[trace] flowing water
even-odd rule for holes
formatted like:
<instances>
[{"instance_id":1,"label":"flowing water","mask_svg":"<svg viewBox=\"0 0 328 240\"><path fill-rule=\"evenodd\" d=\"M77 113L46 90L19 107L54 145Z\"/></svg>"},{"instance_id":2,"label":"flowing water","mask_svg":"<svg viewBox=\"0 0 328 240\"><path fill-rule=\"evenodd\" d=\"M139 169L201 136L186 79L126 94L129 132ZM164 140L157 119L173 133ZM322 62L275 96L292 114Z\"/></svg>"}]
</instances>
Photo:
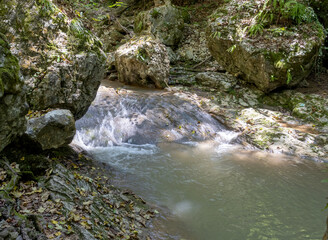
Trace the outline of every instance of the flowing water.
<instances>
[{"instance_id":1,"label":"flowing water","mask_svg":"<svg viewBox=\"0 0 328 240\"><path fill-rule=\"evenodd\" d=\"M304 239L321 239L324 231L327 212L322 210L327 202L327 183L320 182L328 177L325 164L279 155L274 155L243 149L238 143L238 134L227 130L196 105L184 100L187 96L159 91L150 92L138 89L126 90L103 87L99 91L96 99L86 115L77 122L77 132L74 142L82 147L97 160L109 164L113 170L113 184L122 187L130 189L160 210L160 216L150 226L152 239L238 240L243 239L279 239L283 240Z\"/></svg>"}]
</instances>

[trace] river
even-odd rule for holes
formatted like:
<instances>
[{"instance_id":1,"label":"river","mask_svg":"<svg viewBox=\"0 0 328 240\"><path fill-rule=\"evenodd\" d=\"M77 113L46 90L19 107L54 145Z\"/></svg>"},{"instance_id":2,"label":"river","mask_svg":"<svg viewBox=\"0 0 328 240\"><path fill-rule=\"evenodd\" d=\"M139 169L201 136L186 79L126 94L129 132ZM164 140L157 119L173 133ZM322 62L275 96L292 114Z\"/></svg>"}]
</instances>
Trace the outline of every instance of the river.
<instances>
[{"instance_id":1,"label":"river","mask_svg":"<svg viewBox=\"0 0 328 240\"><path fill-rule=\"evenodd\" d=\"M101 87L95 100L86 115L76 123L77 133L73 142L86 150L95 160L104 162L111 167L114 185L132 190L156 208L161 214L150 224L151 238L156 239L185 239L204 240L277 239L281 240L302 239L321 239L324 231L327 211L323 210L327 201L327 184L321 181L328 178L327 168L325 164L283 155L266 153L245 148L238 142L238 133L229 131L195 104L185 100L183 93L173 93L156 90L152 91L135 88L126 89L106 83Z\"/></svg>"}]
</instances>

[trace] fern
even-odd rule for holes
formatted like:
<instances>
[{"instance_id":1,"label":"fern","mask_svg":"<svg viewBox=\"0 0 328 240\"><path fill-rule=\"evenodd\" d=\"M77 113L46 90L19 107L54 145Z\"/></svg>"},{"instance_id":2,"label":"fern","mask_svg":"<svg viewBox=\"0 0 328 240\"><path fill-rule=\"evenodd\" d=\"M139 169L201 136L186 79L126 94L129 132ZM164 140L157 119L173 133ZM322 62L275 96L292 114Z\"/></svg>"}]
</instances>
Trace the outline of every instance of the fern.
<instances>
[{"instance_id":1,"label":"fern","mask_svg":"<svg viewBox=\"0 0 328 240\"><path fill-rule=\"evenodd\" d=\"M248 32L251 37L256 35L258 34L262 34L264 29L264 27L262 23L257 23L255 24L250 27Z\"/></svg>"},{"instance_id":2,"label":"fern","mask_svg":"<svg viewBox=\"0 0 328 240\"><path fill-rule=\"evenodd\" d=\"M299 25L303 22L310 22L316 20L315 13L314 15L313 9L310 8L301 3L296 0L266 0L262 8L259 12L255 17L255 23L250 28L248 32L251 37L257 34L261 34L266 26L273 24L295 24Z\"/></svg>"}]
</instances>

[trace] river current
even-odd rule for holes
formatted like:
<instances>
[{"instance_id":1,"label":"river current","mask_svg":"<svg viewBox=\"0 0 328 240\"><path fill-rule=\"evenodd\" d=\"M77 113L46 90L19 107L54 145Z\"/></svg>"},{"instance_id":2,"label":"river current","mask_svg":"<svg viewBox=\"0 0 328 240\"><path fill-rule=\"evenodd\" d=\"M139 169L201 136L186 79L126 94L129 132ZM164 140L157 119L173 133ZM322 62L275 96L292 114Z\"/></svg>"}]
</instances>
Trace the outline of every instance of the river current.
<instances>
[{"instance_id":1,"label":"river current","mask_svg":"<svg viewBox=\"0 0 328 240\"><path fill-rule=\"evenodd\" d=\"M229 131L195 104L185 100L184 95L160 91L149 91L135 88L123 89L106 84L101 87L95 100L86 115L76 123L77 133L73 142L83 148L96 160L108 164L112 170L114 185L132 190L160 211L159 217L152 221L150 228L152 239L232 240L236 239L264 240L321 239L325 228L325 220L328 210L323 210L327 201L327 183L321 181L328 178L327 168L325 164L283 155L265 153L244 148L238 142L238 133Z\"/></svg>"}]
</instances>

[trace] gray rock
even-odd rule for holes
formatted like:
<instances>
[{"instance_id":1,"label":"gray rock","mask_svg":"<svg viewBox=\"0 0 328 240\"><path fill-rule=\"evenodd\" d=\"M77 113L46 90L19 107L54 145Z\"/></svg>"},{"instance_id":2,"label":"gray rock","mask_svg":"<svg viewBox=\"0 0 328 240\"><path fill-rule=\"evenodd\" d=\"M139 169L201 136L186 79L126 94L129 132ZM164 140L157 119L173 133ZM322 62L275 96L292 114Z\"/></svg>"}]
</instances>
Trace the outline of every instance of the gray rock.
<instances>
[{"instance_id":1,"label":"gray rock","mask_svg":"<svg viewBox=\"0 0 328 240\"><path fill-rule=\"evenodd\" d=\"M263 6L264 1L236 0L232 0L220 7L209 21L207 31L207 35L208 45L211 53L218 62L220 64L230 72L243 78L247 81L254 84L261 90L267 92L271 91L279 87L296 85L309 75L319 53L319 50L323 43L324 37L323 28L321 24L315 21L309 23L305 22L285 28L272 24L252 36L248 31L256 24L248 19L255 19L255 17ZM311 16L315 14L309 10Z\"/></svg>"},{"instance_id":2,"label":"gray rock","mask_svg":"<svg viewBox=\"0 0 328 240\"><path fill-rule=\"evenodd\" d=\"M164 44L168 46L173 46L178 45L183 35L184 21L180 10L173 6L169 3L162 6L156 7L148 11L139 13L135 21L134 31L138 34L148 34L150 33L157 37Z\"/></svg>"},{"instance_id":3,"label":"gray rock","mask_svg":"<svg viewBox=\"0 0 328 240\"><path fill-rule=\"evenodd\" d=\"M28 120L27 129L26 134L31 141L36 143L40 145L43 150L49 149L56 148L69 144L72 140L75 134L75 123L74 118L72 114L69 110L53 110L40 117L33 118Z\"/></svg>"},{"instance_id":4,"label":"gray rock","mask_svg":"<svg viewBox=\"0 0 328 240\"><path fill-rule=\"evenodd\" d=\"M41 82L37 83L37 79L34 78L30 79L26 79L27 85L29 89L27 97L32 109L39 110L56 107L64 109L69 109L74 115L75 119L79 119L83 116L94 99L103 76L104 72L103 66L96 54L90 53L82 53L74 56L71 63L55 63L46 70L48 71Z\"/></svg>"},{"instance_id":5,"label":"gray rock","mask_svg":"<svg viewBox=\"0 0 328 240\"><path fill-rule=\"evenodd\" d=\"M17 136L22 134L25 130L25 126L26 122L25 115L27 113L28 107L26 102L25 93L23 90L23 82L19 75L19 69L18 60L12 55L10 51L10 47L4 36L0 33L0 123L1 121L0 130L0 152Z\"/></svg>"},{"instance_id":6,"label":"gray rock","mask_svg":"<svg viewBox=\"0 0 328 240\"><path fill-rule=\"evenodd\" d=\"M118 72L118 77L120 81L125 83L143 86L155 85L158 88L165 88L167 85L169 74L169 58L165 46L158 41L149 36L143 36L131 40L127 43L121 46L115 53L116 68Z\"/></svg>"},{"instance_id":7,"label":"gray rock","mask_svg":"<svg viewBox=\"0 0 328 240\"><path fill-rule=\"evenodd\" d=\"M222 73L217 73L213 72L213 73L208 72L204 72L202 73L198 73L195 77L197 83L203 86L215 88L217 88L222 91L227 91L237 85L237 79L234 77L228 74Z\"/></svg>"},{"instance_id":8,"label":"gray rock","mask_svg":"<svg viewBox=\"0 0 328 240\"><path fill-rule=\"evenodd\" d=\"M29 0L25 1L11 0L5 0L0 3L0 8L2 15L0 22L0 27L6 35L11 46L12 53L18 58L24 80L27 86L27 97L31 110L44 110L48 108L55 108L70 109L76 119L82 117L95 96L105 70L105 57L101 49L101 44L98 39L85 29L80 21L70 19L51 1L45 1Z\"/></svg>"}]
</instances>

